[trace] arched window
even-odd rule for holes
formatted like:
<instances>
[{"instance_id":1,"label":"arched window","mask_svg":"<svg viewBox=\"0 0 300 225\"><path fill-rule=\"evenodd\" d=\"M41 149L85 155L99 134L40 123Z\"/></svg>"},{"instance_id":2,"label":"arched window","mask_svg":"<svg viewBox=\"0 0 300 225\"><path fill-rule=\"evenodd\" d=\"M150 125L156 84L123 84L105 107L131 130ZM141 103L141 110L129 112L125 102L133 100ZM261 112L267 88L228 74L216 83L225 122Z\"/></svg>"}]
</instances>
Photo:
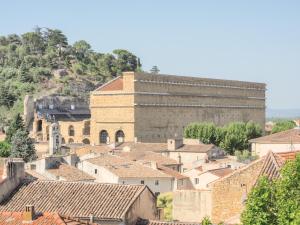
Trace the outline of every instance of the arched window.
<instances>
[{"instance_id":1,"label":"arched window","mask_svg":"<svg viewBox=\"0 0 300 225\"><path fill-rule=\"evenodd\" d=\"M69 136L75 136L75 131L73 126L71 124L69 127Z\"/></svg>"},{"instance_id":2,"label":"arched window","mask_svg":"<svg viewBox=\"0 0 300 225\"><path fill-rule=\"evenodd\" d=\"M106 130L102 130L100 133L99 138L100 143L105 143L105 145L108 141L108 132Z\"/></svg>"},{"instance_id":3,"label":"arched window","mask_svg":"<svg viewBox=\"0 0 300 225\"><path fill-rule=\"evenodd\" d=\"M42 120L38 120L37 123L37 132L43 131L42 130Z\"/></svg>"},{"instance_id":4,"label":"arched window","mask_svg":"<svg viewBox=\"0 0 300 225\"><path fill-rule=\"evenodd\" d=\"M124 142L124 138L125 136L123 131L122 130L118 130L116 133L115 137L115 141L119 143L120 143Z\"/></svg>"},{"instance_id":5,"label":"arched window","mask_svg":"<svg viewBox=\"0 0 300 225\"><path fill-rule=\"evenodd\" d=\"M86 138L82 140L82 143L85 144L90 144L90 140L87 138Z\"/></svg>"},{"instance_id":6,"label":"arched window","mask_svg":"<svg viewBox=\"0 0 300 225\"><path fill-rule=\"evenodd\" d=\"M64 143L65 145L65 139L63 137L61 141L63 145Z\"/></svg>"},{"instance_id":7,"label":"arched window","mask_svg":"<svg viewBox=\"0 0 300 225\"><path fill-rule=\"evenodd\" d=\"M84 122L83 135L90 135L90 121L86 121Z\"/></svg>"},{"instance_id":8,"label":"arched window","mask_svg":"<svg viewBox=\"0 0 300 225\"><path fill-rule=\"evenodd\" d=\"M71 138L69 138L68 143L70 144L74 143L74 140Z\"/></svg>"}]
</instances>

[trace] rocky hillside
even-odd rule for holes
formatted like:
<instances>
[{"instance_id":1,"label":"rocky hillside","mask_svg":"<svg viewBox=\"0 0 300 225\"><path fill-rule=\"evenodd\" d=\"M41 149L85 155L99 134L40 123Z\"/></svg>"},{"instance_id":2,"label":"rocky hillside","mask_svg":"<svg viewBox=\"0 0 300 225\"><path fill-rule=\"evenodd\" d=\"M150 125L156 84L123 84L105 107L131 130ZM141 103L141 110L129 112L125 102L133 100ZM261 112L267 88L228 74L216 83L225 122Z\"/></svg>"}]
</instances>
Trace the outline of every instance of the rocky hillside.
<instances>
[{"instance_id":1,"label":"rocky hillside","mask_svg":"<svg viewBox=\"0 0 300 225\"><path fill-rule=\"evenodd\" d=\"M87 99L89 91L93 90L98 86L125 71L136 71L141 70L141 65L138 57L126 50L117 49L110 53L102 53L94 51L86 41L82 40L76 42L72 45L69 44L67 38L62 31L56 29L42 28L36 27L34 31L25 33L21 35L13 34L6 36L0 36L0 127L8 123L11 117L18 112L22 112L23 104L23 99L26 94L32 94L36 96L42 96L52 94L56 94L68 96L79 96Z\"/></svg>"}]
</instances>

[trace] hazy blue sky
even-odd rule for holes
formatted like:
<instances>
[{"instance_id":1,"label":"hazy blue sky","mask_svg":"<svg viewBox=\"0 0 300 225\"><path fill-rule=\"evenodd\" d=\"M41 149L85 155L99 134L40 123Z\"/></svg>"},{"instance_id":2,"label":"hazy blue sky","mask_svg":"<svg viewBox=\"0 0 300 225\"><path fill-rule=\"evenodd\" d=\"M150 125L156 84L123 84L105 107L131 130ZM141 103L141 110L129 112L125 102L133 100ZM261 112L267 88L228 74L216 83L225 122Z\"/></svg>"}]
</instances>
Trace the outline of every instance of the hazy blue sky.
<instances>
[{"instance_id":1,"label":"hazy blue sky","mask_svg":"<svg viewBox=\"0 0 300 225\"><path fill-rule=\"evenodd\" d=\"M0 35L6 35L12 33L20 34L32 30L35 26L55 28L61 29L68 37L70 43L82 39L88 41L94 49L103 52L109 52L117 48L127 49L140 56L144 70L149 70L153 65L157 65L162 73L170 74L187 75L215 78L234 79L250 81L266 82L268 87L267 98L267 107L272 108L300 108L296 103L300 96L300 1L252 0L247 1L239 0L233 1L227 0L219 1L209 0L205 1L197 0L193 1L159 0L130 0L108 1L50 0L46 1L34 0L5 1L0 0Z\"/></svg>"}]
</instances>

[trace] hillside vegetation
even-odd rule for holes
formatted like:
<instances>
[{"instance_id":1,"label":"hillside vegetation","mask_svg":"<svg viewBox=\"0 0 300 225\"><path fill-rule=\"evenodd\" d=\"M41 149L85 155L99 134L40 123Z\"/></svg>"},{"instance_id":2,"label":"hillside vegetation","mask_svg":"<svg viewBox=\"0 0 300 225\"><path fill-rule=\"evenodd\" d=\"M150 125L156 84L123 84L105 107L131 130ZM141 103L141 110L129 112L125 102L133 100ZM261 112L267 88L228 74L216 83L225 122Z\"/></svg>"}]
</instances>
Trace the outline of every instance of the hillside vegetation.
<instances>
[{"instance_id":1,"label":"hillside vegetation","mask_svg":"<svg viewBox=\"0 0 300 225\"><path fill-rule=\"evenodd\" d=\"M117 49L110 53L102 53L94 51L86 41L82 40L76 42L72 45L69 44L67 38L62 31L56 29L42 28L36 27L33 32L28 32L21 35L13 34L6 36L0 36L0 128L6 125L11 118L23 109L23 99L26 94L32 94L36 96L55 94L88 98L88 93L96 87L125 71L136 71L141 69L140 59L127 50Z\"/></svg>"}]
</instances>

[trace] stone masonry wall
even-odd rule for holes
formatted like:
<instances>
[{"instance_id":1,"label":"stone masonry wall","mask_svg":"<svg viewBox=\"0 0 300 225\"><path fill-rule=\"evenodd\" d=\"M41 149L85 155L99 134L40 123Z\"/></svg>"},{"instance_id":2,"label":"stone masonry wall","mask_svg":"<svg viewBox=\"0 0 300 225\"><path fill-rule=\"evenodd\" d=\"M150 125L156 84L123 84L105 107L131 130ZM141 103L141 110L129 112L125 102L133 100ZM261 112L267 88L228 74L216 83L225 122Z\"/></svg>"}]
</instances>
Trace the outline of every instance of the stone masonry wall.
<instances>
[{"instance_id":1,"label":"stone masonry wall","mask_svg":"<svg viewBox=\"0 0 300 225\"><path fill-rule=\"evenodd\" d=\"M239 215L243 211L244 207L244 201L247 195L255 183L259 174L263 161L262 159L261 159L254 162L243 168L238 170L231 174L225 177L218 180L211 185L212 195L212 221L215 223L223 222L234 216Z\"/></svg>"}]
</instances>

